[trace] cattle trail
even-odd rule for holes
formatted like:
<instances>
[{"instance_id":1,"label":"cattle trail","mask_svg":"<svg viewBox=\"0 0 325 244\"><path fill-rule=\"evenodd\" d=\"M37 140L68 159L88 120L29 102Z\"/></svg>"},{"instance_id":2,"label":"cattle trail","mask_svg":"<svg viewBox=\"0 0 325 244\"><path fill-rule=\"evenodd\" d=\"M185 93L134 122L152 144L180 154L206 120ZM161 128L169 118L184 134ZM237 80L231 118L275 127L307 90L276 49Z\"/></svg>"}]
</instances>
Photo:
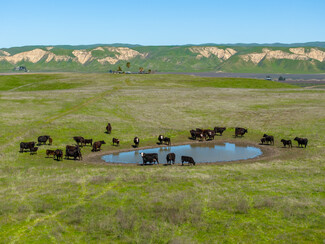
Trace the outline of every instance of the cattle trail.
<instances>
[{"instance_id":1,"label":"cattle trail","mask_svg":"<svg viewBox=\"0 0 325 244\"><path fill-rule=\"evenodd\" d=\"M24 226L17 230L15 229L14 229L9 232L14 232L15 234L11 241L8 243L15 243L19 241L21 236L28 230L28 231L32 231L32 230L38 223L51 219L55 218L59 215L67 211L83 205L91 201L93 201L101 197L106 193L118 185L120 178L118 178L113 181L99 193L96 195L85 200L85 197L81 198L78 202L66 208L49 215L41 217L36 219L30 223L28 223Z\"/></svg>"},{"instance_id":2,"label":"cattle trail","mask_svg":"<svg viewBox=\"0 0 325 244\"><path fill-rule=\"evenodd\" d=\"M35 84L33 83L28 83L30 84L21 85L23 86L16 87L12 89L8 90L9 92L14 91L23 87L29 86Z\"/></svg>"},{"instance_id":3,"label":"cattle trail","mask_svg":"<svg viewBox=\"0 0 325 244\"><path fill-rule=\"evenodd\" d=\"M111 94L121 89L121 87L113 87L112 90L105 91L96 96L86 100L86 101L71 108L65 111L60 114L49 117L45 119L45 122L48 123L53 122L53 121L62 117L70 113L78 110L86 106L99 100L107 95Z\"/></svg>"}]
</instances>

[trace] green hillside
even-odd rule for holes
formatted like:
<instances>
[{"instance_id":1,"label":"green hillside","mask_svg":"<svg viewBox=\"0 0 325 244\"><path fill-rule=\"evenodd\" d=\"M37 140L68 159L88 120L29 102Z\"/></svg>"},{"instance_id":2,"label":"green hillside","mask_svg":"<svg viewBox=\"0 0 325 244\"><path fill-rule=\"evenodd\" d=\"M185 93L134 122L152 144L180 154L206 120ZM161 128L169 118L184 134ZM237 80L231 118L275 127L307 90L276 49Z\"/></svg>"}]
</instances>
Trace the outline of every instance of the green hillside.
<instances>
[{"instance_id":1,"label":"green hillside","mask_svg":"<svg viewBox=\"0 0 325 244\"><path fill-rule=\"evenodd\" d=\"M70 46L29 46L0 49L0 72L11 72L18 66L25 66L31 72L49 72L58 71L81 72L107 72L110 70L117 70L119 66L124 71L138 72L141 66L146 70L151 70L159 72L215 72L220 71L224 72L245 73L325 73L325 48L319 47L320 45L313 47L307 46L262 46L258 45L254 46L246 45L230 46L215 46L208 44L204 46L192 46L188 45L182 46L147 46L120 44L107 45L101 44L94 45ZM129 61L130 67L125 66Z\"/></svg>"}]
</instances>

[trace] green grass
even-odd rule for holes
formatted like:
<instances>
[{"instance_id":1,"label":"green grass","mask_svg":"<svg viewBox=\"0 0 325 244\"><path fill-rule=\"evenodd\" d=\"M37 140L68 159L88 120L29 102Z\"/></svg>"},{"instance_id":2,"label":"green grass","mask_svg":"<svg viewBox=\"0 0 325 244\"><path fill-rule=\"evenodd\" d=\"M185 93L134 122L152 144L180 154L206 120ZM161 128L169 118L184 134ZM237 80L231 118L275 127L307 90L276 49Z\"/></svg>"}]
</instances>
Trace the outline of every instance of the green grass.
<instances>
[{"instance_id":1,"label":"green grass","mask_svg":"<svg viewBox=\"0 0 325 244\"><path fill-rule=\"evenodd\" d=\"M306 89L275 82L246 79L228 79L202 78L180 75L119 75L66 73L68 74L0 76L0 237L1 243L155 243L212 243L216 242L237 243L322 243L324 239L325 209L324 175L325 135L324 90ZM120 149L130 149L134 136L140 136L142 146L155 145L158 134L170 135L173 143L188 141L189 130L198 127L209 128L220 125L228 127L223 136L214 140L220 141L258 142L263 133L275 135L275 157L244 163L190 167L164 166L147 167L117 166L95 163L85 158L92 155L89 146L82 149L84 161L65 160L60 162L45 157L45 149L63 148L68 144L74 144L72 137L78 135L108 142L102 149L109 152L117 149L110 144L113 136L121 140ZM53 146L41 146L37 155L19 152L19 142L37 140L38 135L49 134L53 139ZM280 138L292 138L296 136L306 137L310 140L307 149L296 148L296 142L292 149L281 149ZM249 132L244 138L233 139L235 126L247 127ZM103 132L108 121L113 125L112 136Z\"/></svg>"}]
</instances>

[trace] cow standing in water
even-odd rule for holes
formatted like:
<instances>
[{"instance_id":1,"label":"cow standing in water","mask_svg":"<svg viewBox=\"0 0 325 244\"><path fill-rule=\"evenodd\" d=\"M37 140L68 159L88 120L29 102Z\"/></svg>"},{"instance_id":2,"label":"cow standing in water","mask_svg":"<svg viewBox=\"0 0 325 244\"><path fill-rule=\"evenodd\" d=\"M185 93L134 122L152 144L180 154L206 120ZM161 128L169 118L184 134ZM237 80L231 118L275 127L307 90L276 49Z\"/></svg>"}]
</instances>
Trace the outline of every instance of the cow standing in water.
<instances>
[{"instance_id":1,"label":"cow standing in water","mask_svg":"<svg viewBox=\"0 0 325 244\"><path fill-rule=\"evenodd\" d=\"M110 123L108 123L108 125L106 127L106 132L107 134L111 134L112 128Z\"/></svg>"},{"instance_id":2,"label":"cow standing in water","mask_svg":"<svg viewBox=\"0 0 325 244\"><path fill-rule=\"evenodd\" d=\"M139 145L140 140L138 139L140 138L136 137L134 139L134 143L135 147L138 147Z\"/></svg>"}]
</instances>

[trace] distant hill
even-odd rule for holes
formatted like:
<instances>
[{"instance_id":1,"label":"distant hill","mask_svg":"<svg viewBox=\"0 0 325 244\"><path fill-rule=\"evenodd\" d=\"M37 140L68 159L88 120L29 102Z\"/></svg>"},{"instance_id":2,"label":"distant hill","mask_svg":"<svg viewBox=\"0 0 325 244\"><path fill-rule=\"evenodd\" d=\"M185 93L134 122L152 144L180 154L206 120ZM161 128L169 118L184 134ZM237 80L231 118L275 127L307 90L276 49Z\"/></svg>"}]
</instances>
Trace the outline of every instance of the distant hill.
<instances>
[{"instance_id":1,"label":"distant hill","mask_svg":"<svg viewBox=\"0 0 325 244\"><path fill-rule=\"evenodd\" d=\"M48 46L30 46L6 48L0 49L0 72L11 72L18 66L23 66L32 72L68 71L75 72L107 72L110 70L117 70L119 66L125 71L138 71L140 66L146 70L150 69L155 71L164 72L224 72L247 73L325 73L325 42L313 42L311 43L283 44L279 43L271 44L232 44L222 45L210 44L194 45L172 46L146 46L126 44L102 44L71 46L70 45ZM129 61L130 67L125 67Z\"/></svg>"}]
</instances>

